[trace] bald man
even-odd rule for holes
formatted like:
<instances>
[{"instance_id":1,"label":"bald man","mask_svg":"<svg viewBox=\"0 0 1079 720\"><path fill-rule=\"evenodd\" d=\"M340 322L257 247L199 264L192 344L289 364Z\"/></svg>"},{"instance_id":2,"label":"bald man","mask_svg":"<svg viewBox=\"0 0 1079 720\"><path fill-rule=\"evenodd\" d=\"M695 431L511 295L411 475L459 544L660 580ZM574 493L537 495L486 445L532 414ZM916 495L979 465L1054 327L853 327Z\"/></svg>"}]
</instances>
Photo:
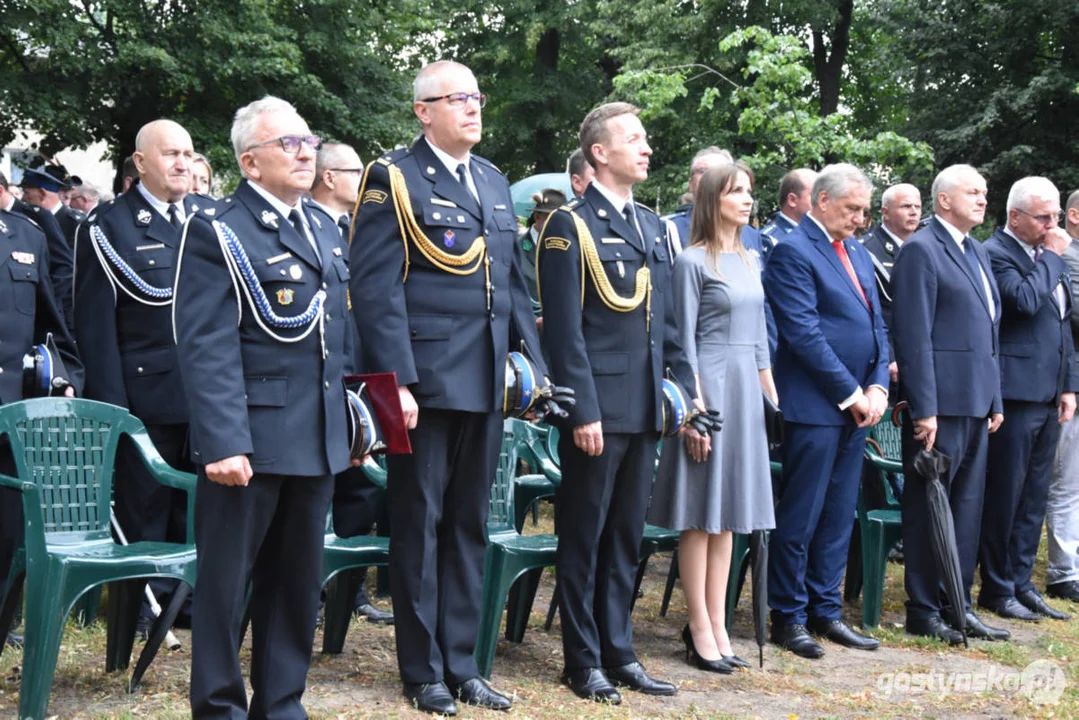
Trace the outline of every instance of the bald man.
<instances>
[{"instance_id":1,"label":"bald man","mask_svg":"<svg viewBox=\"0 0 1079 720\"><path fill-rule=\"evenodd\" d=\"M184 451L188 437L188 413L172 336L172 289L183 223L205 200L187 199L193 150L191 138L185 129L171 120L156 120L144 126L137 135L134 160L140 176L130 191L94 211L79 228L76 236L75 313L76 339L86 366L86 397L127 408L142 420L161 455L172 467L193 468ZM186 498L182 492L159 485L145 471L132 449L124 444L117 456L114 491L116 516L129 542L144 540L186 542ZM154 581L153 586L162 602L176 584L169 581ZM145 606L140 623L144 628L151 615Z\"/></svg>"}]
</instances>

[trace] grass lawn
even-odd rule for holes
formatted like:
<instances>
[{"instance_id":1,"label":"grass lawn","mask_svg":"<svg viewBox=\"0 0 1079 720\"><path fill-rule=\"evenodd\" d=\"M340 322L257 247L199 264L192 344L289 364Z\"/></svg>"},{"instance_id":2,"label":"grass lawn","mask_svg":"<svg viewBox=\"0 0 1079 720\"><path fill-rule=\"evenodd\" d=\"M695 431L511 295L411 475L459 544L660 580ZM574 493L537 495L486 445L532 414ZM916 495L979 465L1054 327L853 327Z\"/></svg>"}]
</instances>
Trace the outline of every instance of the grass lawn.
<instances>
[{"instance_id":1,"label":"grass lawn","mask_svg":"<svg viewBox=\"0 0 1079 720\"><path fill-rule=\"evenodd\" d=\"M670 698L650 698L626 692L622 706L608 707L579 700L557 682L562 666L559 622L546 634L542 626L553 588L553 573L545 573L524 641L518 646L501 639L494 667L493 686L516 697L515 718L732 717L793 718L953 718L1079 718L1079 621L1025 624L983 615L992 624L1008 628L1014 636L1010 643L971 641L969 649L946 648L942 643L906 636L902 630L903 612L902 566L889 564L881 628L872 633L883 640L884 648L868 654L825 642L826 656L818 661L804 660L767 644L764 667L718 677L688 667L678 635L687 618L680 589L676 588L668 615L660 618L659 611L670 557L653 557L634 615L635 642L640 658L652 674L677 683L679 694ZM186 718L190 638L186 631L176 631L184 647L175 653L163 650L150 668L139 691L131 696L124 691L130 673L104 673L105 629L101 619L90 628L67 627L53 689L48 716L66 719ZM304 702L312 718L425 717L407 706L400 694L392 630L355 619L341 656L315 655ZM1055 704L1035 704L1023 691L1018 678L1025 667L1037 660L1050 660L1065 672L1066 688ZM21 654L7 649L0 658L0 717L16 717ZM731 634L737 652L747 659L757 660L747 582ZM846 619L856 626L860 621L861 605L858 599L846 608ZM539 527L528 532L551 531L551 510L545 505ZM1035 572L1037 587L1044 585L1044 540ZM461 708L463 717L506 717L498 713ZM1052 599L1052 605L1077 614L1079 608ZM958 690L941 690L941 681L960 683Z\"/></svg>"}]
</instances>

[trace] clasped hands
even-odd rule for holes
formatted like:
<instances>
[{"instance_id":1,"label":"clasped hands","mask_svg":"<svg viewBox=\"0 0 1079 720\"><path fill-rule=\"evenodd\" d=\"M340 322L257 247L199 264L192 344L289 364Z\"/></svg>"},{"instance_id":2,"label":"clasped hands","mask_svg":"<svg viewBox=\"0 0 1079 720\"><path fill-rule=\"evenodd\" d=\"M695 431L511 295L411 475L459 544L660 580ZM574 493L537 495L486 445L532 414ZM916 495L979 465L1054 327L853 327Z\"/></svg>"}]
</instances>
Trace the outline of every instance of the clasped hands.
<instances>
[{"instance_id":1,"label":"clasped hands","mask_svg":"<svg viewBox=\"0 0 1079 720\"><path fill-rule=\"evenodd\" d=\"M862 395L849 409L859 428L871 427L879 422L887 408L887 394L878 387L874 386L866 390Z\"/></svg>"}]
</instances>

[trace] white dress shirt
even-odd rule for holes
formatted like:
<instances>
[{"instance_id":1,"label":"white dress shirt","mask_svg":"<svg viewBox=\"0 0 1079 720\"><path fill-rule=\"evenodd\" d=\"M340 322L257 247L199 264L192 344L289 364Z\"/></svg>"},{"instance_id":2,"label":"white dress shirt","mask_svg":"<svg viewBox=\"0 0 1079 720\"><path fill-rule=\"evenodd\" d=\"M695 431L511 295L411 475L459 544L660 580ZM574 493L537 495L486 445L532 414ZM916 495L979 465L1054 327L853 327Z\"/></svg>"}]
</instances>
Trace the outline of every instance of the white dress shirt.
<instances>
[{"instance_id":1,"label":"white dress shirt","mask_svg":"<svg viewBox=\"0 0 1079 720\"><path fill-rule=\"evenodd\" d=\"M170 205L171 204L154 196L141 182L136 184L138 191L153 209L161 215L164 219L169 220L168 213ZM186 219L186 213L182 201L173 204L176 208L176 214L182 224Z\"/></svg>"},{"instance_id":2,"label":"white dress shirt","mask_svg":"<svg viewBox=\"0 0 1079 720\"><path fill-rule=\"evenodd\" d=\"M620 197L593 178L592 183L601 194L607 199L620 215L624 215L625 209L627 205L633 209L633 216L636 230L643 243L643 235L634 205L633 197L631 192L627 197Z\"/></svg>"},{"instance_id":3,"label":"white dress shirt","mask_svg":"<svg viewBox=\"0 0 1079 720\"><path fill-rule=\"evenodd\" d=\"M476 201L479 202L478 193L471 171L471 152L467 154L464 160L460 161L454 158L450 155L433 144L426 136L424 140L454 178L459 180L457 173L457 166L461 164L465 165L465 174L468 190Z\"/></svg>"},{"instance_id":4,"label":"white dress shirt","mask_svg":"<svg viewBox=\"0 0 1079 720\"><path fill-rule=\"evenodd\" d=\"M315 252L316 257L321 264L321 256L310 228L308 219L302 208L302 200L298 201L294 207L288 205L262 187L256 182L249 180L249 185L281 215L281 220L291 224L289 217L293 210L299 211L304 235Z\"/></svg>"}]
</instances>

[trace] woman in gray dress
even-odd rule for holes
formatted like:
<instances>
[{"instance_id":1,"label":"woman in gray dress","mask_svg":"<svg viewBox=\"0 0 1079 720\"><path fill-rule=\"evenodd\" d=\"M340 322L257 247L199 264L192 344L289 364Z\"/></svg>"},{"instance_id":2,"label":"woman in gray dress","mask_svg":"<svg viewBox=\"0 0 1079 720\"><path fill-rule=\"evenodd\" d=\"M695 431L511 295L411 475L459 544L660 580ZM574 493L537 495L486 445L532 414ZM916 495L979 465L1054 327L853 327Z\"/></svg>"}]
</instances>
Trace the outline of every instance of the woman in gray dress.
<instances>
[{"instance_id":1,"label":"woman in gray dress","mask_svg":"<svg viewBox=\"0 0 1079 720\"><path fill-rule=\"evenodd\" d=\"M689 661L701 669L723 673L749 665L735 655L726 631L725 606L733 534L775 527L762 391L777 402L768 349L759 261L747 253L740 240L740 231L748 222L752 207L752 171L739 163L714 168L701 178L692 219L690 245L675 259L673 288L682 345L697 377L698 394L707 408L720 410L724 419L723 431L709 438L690 428L664 442L648 518L649 523L680 531L679 571L689 613L689 625L682 631Z\"/></svg>"}]
</instances>

